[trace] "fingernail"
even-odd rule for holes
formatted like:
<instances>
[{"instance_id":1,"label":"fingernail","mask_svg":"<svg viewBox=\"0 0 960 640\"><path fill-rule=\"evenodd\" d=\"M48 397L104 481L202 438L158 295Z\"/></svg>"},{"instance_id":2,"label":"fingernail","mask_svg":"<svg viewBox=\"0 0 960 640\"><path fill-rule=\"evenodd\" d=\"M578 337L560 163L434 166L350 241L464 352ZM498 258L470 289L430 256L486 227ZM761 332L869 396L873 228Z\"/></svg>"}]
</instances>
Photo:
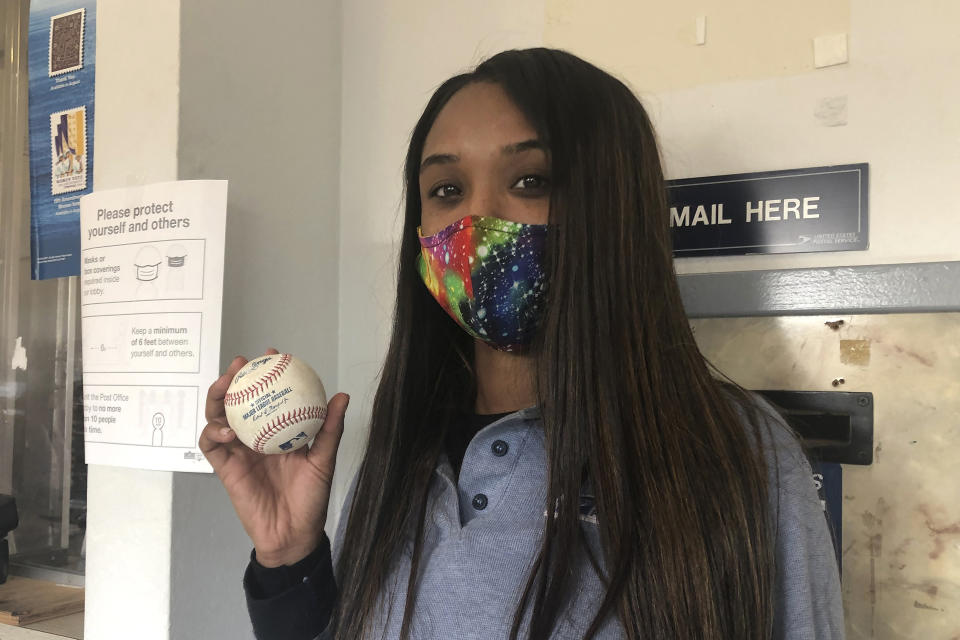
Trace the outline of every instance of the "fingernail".
<instances>
[{"instance_id":1,"label":"fingernail","mask_svg":"<svg viewBox=\"0 0 960 640\"><path fill-rule=\"evenodd\" d=\"M222 427L220 430L220 435L225 437L230 434L231 430L229 427Z\"/></svg>"}]
</instances>

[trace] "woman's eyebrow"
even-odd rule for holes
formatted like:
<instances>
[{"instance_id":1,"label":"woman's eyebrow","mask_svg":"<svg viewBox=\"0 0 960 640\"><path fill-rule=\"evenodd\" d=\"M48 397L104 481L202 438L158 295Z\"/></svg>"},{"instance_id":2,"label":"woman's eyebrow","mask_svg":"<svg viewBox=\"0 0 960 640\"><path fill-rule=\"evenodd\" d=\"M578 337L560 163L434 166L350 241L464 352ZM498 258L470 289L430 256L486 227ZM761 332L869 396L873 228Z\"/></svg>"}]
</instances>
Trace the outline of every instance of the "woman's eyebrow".
<instances>
[{"instance_id":1,"label":"woman's eyebrow","mask_svg":"<svg viewBox=\"0 0 960 640\"><path fill-rule=\"evenodd\" d=\"M512 155L531 150L539 150L548 154L548 148L544 143L536 139L530 139L521 142L509 144L500 148L503 155ZM419 169L420 173L430 166L448 164L459 162L460 158L457 154L440 153L427 156L422 162Z\"/></svg>"},{"instance_id":2,"label":"woman's eyebrow","mask_svg":"<svg viewBox=\"0 0 960 640\"><path fill-rule=\"evenodd\" d=\"M420 174L428 167L432 165L436 165L456 163L460 160L459 156L452 154L434 154L425 158L420 165Z\"/></svg>"},{"instance_id":3,"label":"woman's eyebrow","mask_svg":"<svg viewBox=\"0 0 960 640\"><path fill-rule=\"evenodd\" d=\"M517 143L506 145L500 151L505 155L510 155L519 153L530 150L539 150L545 153L548 153L548 148L544 143L537 139L531 139Z\"/></svg>"}]
</instances>

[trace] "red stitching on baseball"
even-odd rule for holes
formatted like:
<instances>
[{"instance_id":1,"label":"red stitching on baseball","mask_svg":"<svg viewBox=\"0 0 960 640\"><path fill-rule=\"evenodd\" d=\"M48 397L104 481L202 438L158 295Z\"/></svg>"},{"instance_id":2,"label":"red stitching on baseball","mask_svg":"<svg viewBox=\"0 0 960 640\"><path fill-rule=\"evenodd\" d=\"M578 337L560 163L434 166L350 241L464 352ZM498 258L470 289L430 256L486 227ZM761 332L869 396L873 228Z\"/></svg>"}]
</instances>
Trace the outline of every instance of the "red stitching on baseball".
<instances>
[{"instance_id":1,"label":"red stitching on baseball","mask_svg":"<svg viewBox=\"0 0 960 640\"><path fill-rule=\"evenodd\" d=\"M278 433L288 426L310 419L317 419L324 420L326 413L326 407L314 406L309 406L286 412L282 415L278 416L265 426L261 430L255 438L253 447L256 452L263 453L266 442Z\"/></svg>"},{"instance_id":2,"label":"red stitching on baseball","mask_svg":"<svg viewBox=\"0 0 960 640\"><path fill-rule=\"evenodd\" d=\"M292 357L288 354L281 354L280 359L275 363L273 367L260 378L242 390L232 392L225 395L224 400L225 406L232 406L244 403L251 398L263 392L266 387L275 382L283 372L289 365Z\"/></svg>"}]
</instances>

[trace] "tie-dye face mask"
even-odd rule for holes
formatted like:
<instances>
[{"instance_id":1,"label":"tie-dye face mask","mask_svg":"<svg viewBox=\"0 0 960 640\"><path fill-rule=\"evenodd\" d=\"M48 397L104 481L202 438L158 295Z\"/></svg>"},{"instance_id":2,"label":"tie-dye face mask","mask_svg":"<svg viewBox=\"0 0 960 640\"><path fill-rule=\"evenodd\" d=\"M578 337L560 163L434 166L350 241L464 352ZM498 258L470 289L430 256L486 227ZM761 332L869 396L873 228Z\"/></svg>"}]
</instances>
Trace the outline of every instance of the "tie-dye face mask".
<instances>
[{"instance_id":1,"label":"tie-dye face mask","mask_svg":"<svg viewBox=\"0 0 960 640\"><path fill-rule=\"evenodd\" d=\"M418 270L428 289L446 311L468 334L504 351L517 351L530 343L539 323L547 288L543 265L543 257L547 225L521 224L493 217L469 216L428 237L420 235L421 253L418 260Z\"/></svg>"}]
</instances>

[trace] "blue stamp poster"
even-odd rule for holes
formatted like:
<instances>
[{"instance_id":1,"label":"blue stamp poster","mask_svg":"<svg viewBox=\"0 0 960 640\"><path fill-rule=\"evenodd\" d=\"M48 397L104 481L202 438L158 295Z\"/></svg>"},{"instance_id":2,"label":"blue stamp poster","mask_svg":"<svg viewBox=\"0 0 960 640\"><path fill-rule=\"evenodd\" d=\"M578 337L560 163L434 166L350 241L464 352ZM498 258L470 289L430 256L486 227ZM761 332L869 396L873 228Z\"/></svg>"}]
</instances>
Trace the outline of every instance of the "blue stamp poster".
<instances>
[{"instance_id":1,"label":"blue stamp poster","mask_svg":"<svg viewBox=\"0 0 960 640\"><path fill-rule=\"evenodd\" d=\"M861 250L868 249L868 164L853 164L670 180L666 183L674 257L687 257Z\"/></svg>"},{"instance_id":2,"label":"blue stamp poster","mask_svg":"<svg viewBox=\"0 0 960 640\"><path fill-rule=\"evenodd\" d=\"M80 197L92 191L94 150L93 137L94 111L96 0L33 0L31 4L28 41L31 214L31 278L42 279L80 275Z\"/></svg>"}]
</instances>

